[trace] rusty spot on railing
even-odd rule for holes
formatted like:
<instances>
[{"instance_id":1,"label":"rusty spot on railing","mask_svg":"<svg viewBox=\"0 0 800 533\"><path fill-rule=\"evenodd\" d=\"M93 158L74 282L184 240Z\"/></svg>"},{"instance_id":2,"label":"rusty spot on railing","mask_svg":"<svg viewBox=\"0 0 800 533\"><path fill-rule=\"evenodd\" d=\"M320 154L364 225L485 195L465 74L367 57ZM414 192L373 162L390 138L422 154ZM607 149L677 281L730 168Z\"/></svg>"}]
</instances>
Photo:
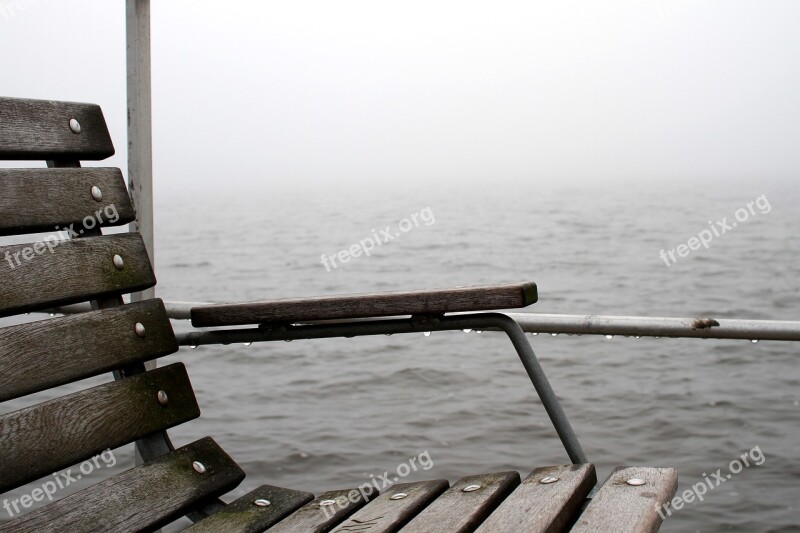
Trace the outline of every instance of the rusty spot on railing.
<instances>
[{"instance_id":1,"label":"rusty spot on railing","mask_svg":"<svg viewBox=\"0 0 800 533\"><path fill-rule=\"evenodd\" d=\"M720 326L719 322L715 319L707 318L700 319L698 318L693 321L692 325L692 329L708 329L716 326Z\"/></svg>"}]
</instances>

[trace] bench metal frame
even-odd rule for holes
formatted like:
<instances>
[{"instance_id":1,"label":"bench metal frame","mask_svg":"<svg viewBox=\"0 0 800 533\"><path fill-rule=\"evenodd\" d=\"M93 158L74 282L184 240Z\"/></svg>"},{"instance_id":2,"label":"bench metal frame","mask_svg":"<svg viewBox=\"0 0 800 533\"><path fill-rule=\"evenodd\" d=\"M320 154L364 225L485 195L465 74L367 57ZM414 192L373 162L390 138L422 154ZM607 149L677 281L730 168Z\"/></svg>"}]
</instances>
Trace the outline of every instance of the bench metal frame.
<instances>
[{"instance_id":1,"label":"bench metal frame","mask_svg":"<svg viewBox=\"0 0 800 533\"><path fill-rule=\"evenodd\" d=\"M265 324L255 328L204 331L176 334L180 346L189 346L311 339L416 333L494 328L501 330L509 337L571 461L576 465L589 462L556 395L551 386L522 328L512 319L502 313L477 313L475 314L447 316L441 315L416 315L409 318L395 319L384 319L296 325L287 323Z\"/></svg>"}]
</instances>

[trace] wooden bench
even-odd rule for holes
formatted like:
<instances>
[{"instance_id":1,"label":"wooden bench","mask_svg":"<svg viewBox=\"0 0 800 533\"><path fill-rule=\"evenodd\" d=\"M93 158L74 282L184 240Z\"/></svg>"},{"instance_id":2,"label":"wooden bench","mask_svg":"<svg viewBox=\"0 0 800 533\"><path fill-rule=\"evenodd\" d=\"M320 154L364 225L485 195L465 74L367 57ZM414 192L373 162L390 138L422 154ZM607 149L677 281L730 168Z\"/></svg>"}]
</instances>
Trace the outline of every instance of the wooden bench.
<instances>
[{"instance_id":1,"label":"wooden bench","mask_svg":"<svg viewBox=\"0 0 800 533\"><path fill-rule=\"evenodd\" d=\"M144 363L178 352L179 346L162 301L156 299L124 305L122 295L154 286L157 281L140 235L133 233L103 235L101 228L129 223L136 217L120 170L111 168L81 168L80 160L102 160L115 153L101 110L95 105L0 98L0 160L47 160L48 168L0 169L0 237L66 229L72 238L63 241L50 235L42 242L0 246L0 316L6 317L91 300L92 312L14 325L0 329L0 401L6 401L111 371L113 381L0 415L0 493L37 481L55 487L56 473L105 451L134 442L145 462L76 493L35 508L1 524L2 532L70 531L152 531L186 514L195 523L187 530L201 532L312 531L482 531L656 531L662 521L657 509L673 498L678 482L673 468L618 467L589 500L597 481L594 466L587 463L537 468L522 480L517 472L470 474L451 485L445 480L395 484L379 494L360 486L316 495L264 484L228 505L217 499L242 483L244 471L209 437L174 450L166 430L201 415L185 366L177 362L147 372ZM528 284L215 306L193 310L193 323L202 326L260 325L268 340L291 334L311 336L350 327L409 328L475 318L444 317L447 313L523 307L536 301L536 286ZM319 325L321 321L400 316L413 315L411 319L380 322ZM30 507L23 498L9 502L17 508ZM310 322L310 331L294 324Z\"/></svg>"}]
</instances>

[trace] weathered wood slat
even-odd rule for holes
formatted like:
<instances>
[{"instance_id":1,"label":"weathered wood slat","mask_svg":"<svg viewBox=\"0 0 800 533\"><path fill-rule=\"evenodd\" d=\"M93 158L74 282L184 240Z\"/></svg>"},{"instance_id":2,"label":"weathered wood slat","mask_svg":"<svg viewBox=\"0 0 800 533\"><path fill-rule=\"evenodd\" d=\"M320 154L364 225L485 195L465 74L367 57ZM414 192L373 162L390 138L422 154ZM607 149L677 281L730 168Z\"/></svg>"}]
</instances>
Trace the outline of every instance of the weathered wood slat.
<instances>
[{"instance_id":1,"label":"weathered wood slat","mask_svg":"<svg viewBox=\"0 0 800 533\"><path fill-rule=\"evenodd\" d=\"M151 531L172 521L184 513L195 503L224 493L236 487L245 477L244 473L228 455L210 438L205 438L146 464L131 469L2 525L4 533L29 533L58 530L73 533L87 533L101 531L112 531L116 533ZM192 466L196 460L206 467L205 473L198 473Z\"/></svg>"},{"instance_id":2,"label":"weathered wood slat","mask_svg":"<svg viewBox=\"0 0 800 533\"><path fill-rule=\"evenodd\" d=\"M447 490L449 483L445 480L432 480L430 481L398 484L391 487L384 493L377 497L332 531L337 532L355 532L386 533L397 532L408 522L442 493Z\"/></svg>"},{"instance_id":3,"label":"weathered wood slat","mask_svg":"<svg viewBox=\"0 0 800 533\"><path fill-rule=\"evenodd\" d=\"M265 485L252 491L228 505L222 510L184 530L193 533L261 533L315 498L311 493Z\"/></svg>"},{"instance_id":4,"label":"weathered wood slat","mask_svg":"<svg viewBox=\"0 0 800 533\"><path fill-rule=\"evenodd\" d=\"M120 307L18 325L0 329L0 402L88 377L98 375L129 364L146 361L177 352L178 346L162 300L150 300ZM136 323L144 326L143 337L136 332Z\"/></svg>"},{"instance_id":5,"label":"weathered wood slat","mask_svg":"<svg viewBox=\"0 0 800 533\"><path fill-rule=\"evenodd\" d=\"M462 478L412 520L402 529L402 533L436 533L442 531L453 533L465 533L474 531L520 483L520 478L518 472L502 472L469 476Z\"/></svg>"},{"instance_id":6,"label":"weathered wood slat","mask_svg":"<svg viewBox=\"0 0 800 533\"><path fill-rule=\"evenodd\" d=\"M120 170L116 168L37 168L33 169L0 169L0 235L6 235L41 232L54 232L56 227L64 228L74 223L78 230L84 227L82 222L98 227L117 226L129 223L135 219L135 212ZM92 187L97 187L101 194L98 201L92 194Z\"/></svg>"},{"instance_id":7,"label":"weathered wood slat","mask_svg":"<svg viewBox=\"0 0 800 533\"><path fill-rule=\"evenodd\" d=\"M326 533L369 502L357 489L341 490L327 491L295 512L290 516L269 529L269 533L293 533L297 532L312 533Z\"/></svg>"},{"instance_id":8,"label":"weathered wood slat","mask_svg":"<svg viewBox=\"0 0 800 533\"><path fill-rule=\"evenodd\" d=\"M549 532L564 531L572 522L588 494L596 483L596 473L593 465L589 464L556 466L536 469L499 506L476 531L482 533L503 533L511 531L540 532ZM558 480L547 484L549 478Z\"/></svg>"},{"instance_id":9,"label":"weathered wood slat","mask_svg":"<svg viewBox=\"0 0 800 533\"><path fill-rule=\"evenodd\" d=\"M0 416L0 456L4 462L0 473L0 493L84 460L109 448L115 448L152 433L198 417L200 413L184 365L179 363L96 387ZM159 391L164 391L168 397L165 406L159 400Z\"/></svg>"},{"instance_id":10,"label":"weathered wood slat","mask_svg":"<svg viewBox=\"0 0 800 533\"><path fill-rule=\"evenodd\" d=\"M451 289L347 295L312 298L280 300L242 304L227 304L194 308L191 312L193 326L202 327L252 324L275 322L292 322L421 314L429 314L521 308L537 302L537 289L534 283L481 286Z\"/></svg>"},{"instance_id":11,"label":"weathered wood slat","mask_svg":"<svg viewBox=\"0 0 800 533\"><path fill-rule=\"evenodd\" d=\"M0 98L0 159L11 160L56 160L60 159L99 160L109 157L115 152L102 111L99 106L91 104L22 99ZM74 132L69 123L74 119L80 124L80 133Z\"/></svg>"},{"instance_id":12,"label":"weathered wood slat","mask_svg":"<svg viewBox=\"0 0 800 533\"><path fill-rule=\"evenodd\" d=\"M85 238L60 242L50 248L43 243L17 245L0 247L0 316L4 316L120 294L139 291L155 285L156 281L145 246L140 235L134 233ZM118 255L125 261L122 270L114 265L114 255Z\"/></svg>"},{"instance_id":13,"label":"weathered wood slat","mask_svg":"<svg viewBox=\"0 0 800 533\"><path fill-rule=\"evenodd\" d=\"M606 531L638 533L658 531L663 519L659 512L666 514L662 506L671 500L676 493L678 482L677 470L670 468L656 468L620 466L616 468L593 498L571 531L579 533ZM645 484L638 486L629 485L628 480L643 480Z\"/></svg>"}]
</instances>

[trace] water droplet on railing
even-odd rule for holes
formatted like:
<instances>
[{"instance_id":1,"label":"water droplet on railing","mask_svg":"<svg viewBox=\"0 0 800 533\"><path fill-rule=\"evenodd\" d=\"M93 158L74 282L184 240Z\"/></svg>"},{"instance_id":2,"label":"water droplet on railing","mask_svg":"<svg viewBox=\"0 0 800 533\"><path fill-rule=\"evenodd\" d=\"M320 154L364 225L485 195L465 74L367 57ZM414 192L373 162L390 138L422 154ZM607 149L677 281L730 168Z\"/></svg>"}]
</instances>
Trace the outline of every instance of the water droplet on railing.
<instances>
[{"instance_id":1,"label":"water droplet on railing","mask_svg":"<svg viewBox=\"0 0 800 533\"><path fill-rule=\"evenodd\" d=\"M292 342L292 339L284 339L285 342Z\"/></svg>"},{"instance_id":2,"label":"water droplet on railing","mask_svg":"<svg viewBox=\"0 0 800 533\"><path fill-rule=\"evenodd\" d=\"M197 349L198 346L196 345L192 345L191 344L190 349Z\"/></svg>"},{"instance_id":3,"label":"water droplet on railing","mask_svg":"<svg viewBox=\"0 0 800 533\"><path fill-rule=\"evenodd\" d=\"M429 331L427 331L423 333L425 337L429 337L431 334L431 332Z\"/></svg>"},{"instance_id":4,"label":"water droplet on railing","mask_svg":"<svg viewBox=\"0 0 800 533\"><path fill-rule=\"evenodd\" d=\"M556 333L551 333L551 336L554 337L558 336L558 334Z\"/></svg>"},{"instance_id":5,"label":"water droplet on railing","mask_svg":"<svg viewBox=\"0 0 800 533\"><path fill-rule=\"evenodd\" d=\"M465 333L469 333L473 330L469 329L463 329L462 331Z\"/></svg>"},{"instance_id":6,"label":"water droplet on railing","mask_svg":"<svg viewBox=\"0 0 800 533\"><path fill-rule=\"evenodd\" d=\"M479 334L483 333L483 331L481 330L475 330L475 332Z\"/></svg>"},{"instance_id":7,"label":"water droplet on railing","mask_svg":"<svg viewBox=\"0 0 800 533\"><path fill-rule=\"evenodd\" d=\"M252 344L252 342L244 342L243 345L246 346L251 346Z\"/></svg>"},{"instance_id":8,"label":"water droplet on railing","mask_svg":"<svg viewBox=\"0 0 800 533\"><path fill-rule=\"evenodd\" d=\"M753 344L760 342L756 339L754 339L750 342L755 343Z\"/></svg>"},{"instance_id":9,"label":"water droplet on railing","mask_svg":"<svg viewBox=\"0 0 800 533\"><path fill-rule=\"evenodd\" d=\"M49 313L50 318L51 317L55 317L56 315L56 313Z\"/></svg>"},{"instance_id":10,"label":"water droplet on railing","mask_svg":"<svg viewBox=\"0 0 800 533\"><path fill-rule=\"evenodd\" d=\"M635 339L639 339L642 337L640 336L635 336Z\"/></svg>"},{"instance_id":11,"label":"water droplet on railing","mask_svg":"<svg viewBox=\"0 0 800 533\"><path fill-rule=\"evenodd\" d=\"M540 333L536 332L533 332L532 335L534 336L536 336Z\"/></svg>"},{"instance_id":12,"label":"water droplet on railing","mask_svg":"<svg viewBox=\"0 0 800 533\"><path fill-rule=\"evenodd\" d=\"M606 335L605 338L611 340L609 339L613 339L613 335Z\"/></svg>"}]
</instances>

